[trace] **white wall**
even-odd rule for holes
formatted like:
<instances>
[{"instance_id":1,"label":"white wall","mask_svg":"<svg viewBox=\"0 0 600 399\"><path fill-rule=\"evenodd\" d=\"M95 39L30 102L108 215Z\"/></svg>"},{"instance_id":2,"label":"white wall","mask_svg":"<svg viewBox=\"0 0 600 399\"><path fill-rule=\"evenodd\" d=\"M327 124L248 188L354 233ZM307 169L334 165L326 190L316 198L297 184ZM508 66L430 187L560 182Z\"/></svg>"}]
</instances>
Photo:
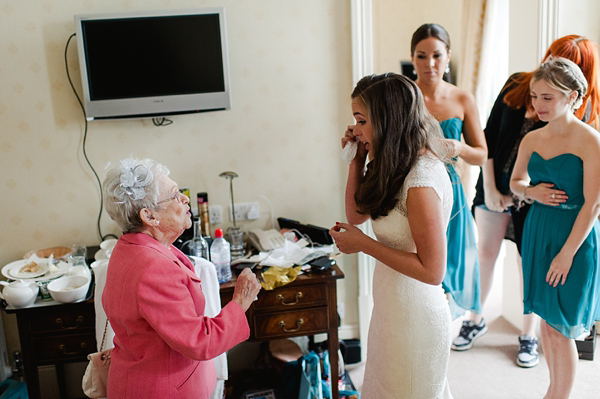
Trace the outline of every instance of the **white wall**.
<instances>
[{"instance_id":1,"label":"white wall","mask_svg":"<svg viewBox=\"0 0 600 399\"><path fill-rule=\"evenodd\" d=\"M373 0L374 69L376 73L393 72L400 73L400 61L410 61L410 44L413 32L421 25L427 23L437 23L443 26L449 33L451 41L453 64L460 59L462 36L462 8L463 0L444 1L434 0L407 1L387 0Z\"/></svg>"},{"instance_id":2,"label":"white wall","mask_svg":"<svg viewBox=\"0 0 600 399\"><path fill-rule=\"evenodd\" d=\"M570 34L577 34L586 36L600 44L600 25L598 21L600 17L600 2L596 0L559 0L559 10L558 33L558 38Z\"/></svg>"},{"instance_id":3,"label":"white wall","mask_svg":"<svg viewBox=\"0 0 600 399\"><path fill-rule=\"evenodd\" d=\"M149 121L107 121L89 123L87 152L101 179L105 176L105 166L127 156L154 158L170 168L172 178L182 186L190 187L192 195L200 191L208 191L210 203L226 206L229 202L229 182L217 175L231 169L240 175L234 182L236 202L259 201L262 215L258 221L240 223L244 229L270 227L269 207L263 196L269 198L275 217L283 216L325 227L344 219L343 198L347 167L337 156L345 126L352 122L349 97L352 88L350 4L336 0L307 0L300 2L273 0L156 0L52 1L22 0L0 3L0 85L2 92L0 99L0 159L2 200L0 204L0 266L20 258L29 250L78 243L97 246L96 220L99 208L99 189L81 151L83 124L81 111L66 79L64 57L65 43L74 30L73 14L84 13L222 6L226 7L233 108L227 111L173 117L173 125L157 128ZM344 256L339 263L347 277L338 284L338 298L345 306L344 326L357 324L355 256ZM4 315L10 354L19 346L14 316ZM67 54L76 89L81 90L76 48L73 40ZM103 234L120 232L105 214L102 219Z\"/></svg>"}]
</instances>

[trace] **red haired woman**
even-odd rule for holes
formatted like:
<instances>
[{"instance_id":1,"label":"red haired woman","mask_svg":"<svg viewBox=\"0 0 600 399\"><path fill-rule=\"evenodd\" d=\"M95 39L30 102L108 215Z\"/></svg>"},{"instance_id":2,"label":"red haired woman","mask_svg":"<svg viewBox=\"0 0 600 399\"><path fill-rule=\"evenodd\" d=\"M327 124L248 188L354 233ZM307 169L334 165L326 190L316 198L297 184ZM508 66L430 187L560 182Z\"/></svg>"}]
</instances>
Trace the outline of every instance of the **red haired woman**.
<instances>
[{"instance_id":1,"label":"red haired woman","mask_svg":"<svg viewBox=\"0 0 600 399\"><path fill-rule=\"evenodd\" d=\"M509 186L510 177L513 170L519 145L522 139L528 132L542 127L547 123L539 120L533 107L530 92L530 83L534 72L514 74L509 78L497 99L489 117L485 131L489 159L484 163L476 188L476 194L473 204L475 218L478 228L478 252L480 264L481 288L481 304L484 305L491 288L496 260L503 239L507 238L515 242L520 254L522 233L525 219L529 206L513 198ZM599 59L597 45L587 38L577 35L569 35L555 40L547 51L544 61L551 57L563 57L575 62L581 69L588 83L588 91L580 108L576 112L574 116L598 128L600 109L600 93L598 85L598 71ZM533 314L526 314L523 320L523 326L519 340L520 346L516 364L522 367L533 367L539 363L537 345L536 329L539 318ZM466 350L473 346L473 341L487 331L481 314L471 314L470 320L463 322L460 334L454 341L452 346L453 350ZM519 254L517 261L521 272L521 259Z\"/></svg>"}]
</instances>

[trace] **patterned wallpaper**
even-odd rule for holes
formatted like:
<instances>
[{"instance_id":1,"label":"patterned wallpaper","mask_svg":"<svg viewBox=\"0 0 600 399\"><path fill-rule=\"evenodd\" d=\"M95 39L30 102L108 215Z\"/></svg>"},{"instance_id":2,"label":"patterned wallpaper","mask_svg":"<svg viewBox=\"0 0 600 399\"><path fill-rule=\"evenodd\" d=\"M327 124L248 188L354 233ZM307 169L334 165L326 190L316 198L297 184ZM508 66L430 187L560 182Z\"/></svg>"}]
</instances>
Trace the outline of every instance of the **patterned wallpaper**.
<instances>
[{"instance_id":1,"label":"patterned wallpaper","mask_svg":"<svg viewBox=\"0 0 600 399\"><path fill-rule=\"evenodd\" d=\"M190 187L193 198L198 191L208 191L210 204L226 206L229 202L229 182L217 175L229 169L240 175L234 182L236 202L260 202L260 220L240 223L244 229L270 227L270 204L275 217L282 216L326 227L344 219L343 198L347 166L338 159L339 139L352 119L349 97L352 88L350 3L337 0L305 0L301 2L274 0L109 0L99 1L1 0L0 5L0 121L1 214L0 241L0 266L20 258L31 249L76 243L99 245L96 226L100 197L96 181L82 154L83 124L82 113L66 78L64 55L67 40L74 31L73 14L85 13L222 6L226 8L232 97L232 110L192 115L175 116L171 126L155 127L150 120L110 121L90 121L86 146L87 154L102 181L106 166L128 156L153 158L170 168L172 178L182 186ZM347 277L339 284L338 299L346 303L344 323L357 324L356 297L357 285L354 273L355 257L346 256L340 261ZM76 45L73 39L67 51L69 69L79 94L81 89ZM120 233L105 213L101 223L103 234ZM10 349L16 330L5 319Z\"/></svg>"}]
</instances>

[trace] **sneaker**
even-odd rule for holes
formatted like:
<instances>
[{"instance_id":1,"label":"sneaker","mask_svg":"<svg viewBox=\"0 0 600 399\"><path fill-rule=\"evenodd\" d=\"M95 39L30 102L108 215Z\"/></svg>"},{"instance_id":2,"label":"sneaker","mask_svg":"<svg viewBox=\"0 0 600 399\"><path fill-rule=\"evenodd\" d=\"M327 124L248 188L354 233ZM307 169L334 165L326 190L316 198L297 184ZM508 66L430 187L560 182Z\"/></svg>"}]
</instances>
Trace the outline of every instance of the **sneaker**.
<instances>
[{"instance_id":1,"label":"sneaker","mask_svg":"<svg viewBox=\"0 0 600 399\"><path fill-rule=\"evenodd\" d=\"M534 337L527 335L520 335L519 338L519 351L517 359L517 365L521 367L528 368L536 366L539 362L538 347L538 339Z\"/></svg>"},{"instance_id":2,"label":"sneaker","mask_svg":"<svg viewBox=\"0 0 600 399\"><path fill-rule=\"evenodd\" d=\"M463 323L459 335L453 342L451 346L452 349L458 351L462 351L470 349L473 345L473 341L478 338L484 335L487 331L487 327L483 318L479 324L476 324L472 321L463 321Z\"/></svg>"}]
</instances>

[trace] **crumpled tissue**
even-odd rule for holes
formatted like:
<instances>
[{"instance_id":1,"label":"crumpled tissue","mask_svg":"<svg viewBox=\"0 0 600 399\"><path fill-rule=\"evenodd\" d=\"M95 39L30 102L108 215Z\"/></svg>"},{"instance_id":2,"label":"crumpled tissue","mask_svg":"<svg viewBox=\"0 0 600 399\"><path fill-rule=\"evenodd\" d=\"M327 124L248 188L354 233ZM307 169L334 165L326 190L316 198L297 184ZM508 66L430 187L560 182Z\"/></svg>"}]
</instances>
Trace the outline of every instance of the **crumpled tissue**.
<instances>
[{"instance_id":1,"label":"crumpled tissue","mask_svg":"<svg viewBox=\"0 0 600 399\"><path fill-rule=\"evenodd\" d=\"M295 243L287 240L285 240L284 246L273 250L268 253L266 257L261 260L259 264L262 266L291 267L295 265L310 253L309 249L301 247ZM265 254L261 252L261 257Z\"/></svg>"},{"instance_id":2,"label":"crumpled tissue","mask_svg":"<svg viewBox=\"0 0 600 399\"><path fill-rule=\"evenodd\" d=\"M346 143L346 144L339 154L340 159L347 161L349 165L355 157L357 152L358 147L358 143L355 141L350 141Z\"/></svg>"}]
</instances>

